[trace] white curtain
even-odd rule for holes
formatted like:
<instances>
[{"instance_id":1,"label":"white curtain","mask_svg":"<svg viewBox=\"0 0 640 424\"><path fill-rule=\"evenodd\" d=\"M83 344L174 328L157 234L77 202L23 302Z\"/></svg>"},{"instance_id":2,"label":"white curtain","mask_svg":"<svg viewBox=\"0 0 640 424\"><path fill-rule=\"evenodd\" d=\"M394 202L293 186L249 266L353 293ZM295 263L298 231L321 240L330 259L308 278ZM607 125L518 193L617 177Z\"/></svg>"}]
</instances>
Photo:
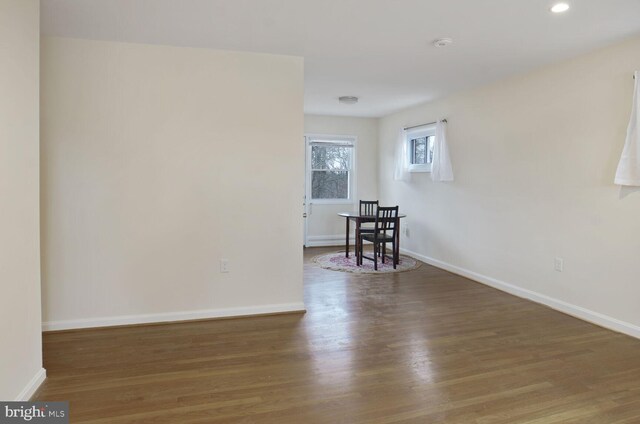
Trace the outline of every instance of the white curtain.
<instances>
[{"instance_id":1,"label":"white curtain","mask_svg":"<svg viewBox=\"0 0 640 424\"><path fill-rule=\"evenodd\" d=\"M638 127L640 123L640 71L634 73L635 80L632 109L626 140L622 155L617 170L615 180L615 184L629 186L640 186L640 133Z\"/></svg>"},{"instance_id":2,"label":"white curtain","mask_svg":"<svg viewBox=\"0 0 640 424\"><path fill-rule=\"evenodd\" d=\"M407 161L408 157L406 138L406 130L400 129L397 141L396 142L395 163L394 180L399 181L408 181L410 178Z\"/></svg>"},{"instance_id":3,"label":"white curtain","mask_svg":"<svg viewBox=\"0 0 640 424\"><path fill-rule=\"evenodd\" d=\"M453 171L446 134L447 124L445 121L439 121L436 126L433 155L431 177L434 182L440 182L453 181L454 179Z\"/></svg>"}]
</instances>

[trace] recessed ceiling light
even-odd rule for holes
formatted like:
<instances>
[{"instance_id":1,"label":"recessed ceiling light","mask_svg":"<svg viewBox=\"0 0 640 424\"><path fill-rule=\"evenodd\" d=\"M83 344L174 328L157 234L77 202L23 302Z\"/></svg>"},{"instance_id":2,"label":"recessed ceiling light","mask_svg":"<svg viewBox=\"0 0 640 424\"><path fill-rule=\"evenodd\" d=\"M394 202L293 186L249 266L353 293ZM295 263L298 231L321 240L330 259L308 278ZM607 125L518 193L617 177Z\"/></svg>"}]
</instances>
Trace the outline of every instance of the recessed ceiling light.
<instances>
[{"instance_id":1,"label":"recessed ceiling light","mask_svg":"<svg viewBox=\"0 0 640 424\"><path fill-rule=\"evenodd\" d=\"M570 8L569 4L565 3L558 3L554 5L553 5L550 10L554 13L561 13L566 12Z\"/></svg>"},{"instance_id":2,"label":"recessed ceiling light","mask_svg":"<svg viewBox=\"0 0 640 424\"><path fill-rule=\"evenodd\" d=\"M435 40L434 39L433 44L434 46L439 48L447 46L453 43L453 39L449 38L440 38Z\"/></svg>"},{"instance_id":3,"label":"recessed ceiling light","mask_svg":"<svg viewBox=\"0 0 640 424\"><path fill-rule=\"evenodd\" d=\"M354 96L342 96L338 98L339 102L344 104L348 104L350 105L358 103L358 97Z\"/></svg>"}]
</instances>

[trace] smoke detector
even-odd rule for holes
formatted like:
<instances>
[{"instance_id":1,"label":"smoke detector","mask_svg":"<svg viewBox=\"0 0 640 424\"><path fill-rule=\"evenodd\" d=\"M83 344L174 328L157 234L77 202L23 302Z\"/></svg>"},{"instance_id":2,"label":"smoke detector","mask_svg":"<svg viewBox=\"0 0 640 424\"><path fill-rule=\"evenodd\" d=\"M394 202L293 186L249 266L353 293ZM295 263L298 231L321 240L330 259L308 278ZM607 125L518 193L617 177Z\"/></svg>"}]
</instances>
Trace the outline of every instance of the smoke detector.
<instances>
[{"instance_id":1,"label":"smoke detector","mask_svg":"<svg viewBox=\"0 0 640 424\"><path fill-rule=\"evenodd\" d=\"M338 98L339 102L344 104L348 104L350 105L358 103L358 97L354 96L342 96Z\"/></svg>"},{"instance_id":2,"label":"smoke detector","mask_svg":"<svg viewBox=\"0 0 640 424\"><path fill-rule=\"evenodd\" d=\"M449 38L440 38L435 40L434 39L433 44L434 46L440 48L445 47L453 43L453 39Z\"/></svg>"}]
</instances>

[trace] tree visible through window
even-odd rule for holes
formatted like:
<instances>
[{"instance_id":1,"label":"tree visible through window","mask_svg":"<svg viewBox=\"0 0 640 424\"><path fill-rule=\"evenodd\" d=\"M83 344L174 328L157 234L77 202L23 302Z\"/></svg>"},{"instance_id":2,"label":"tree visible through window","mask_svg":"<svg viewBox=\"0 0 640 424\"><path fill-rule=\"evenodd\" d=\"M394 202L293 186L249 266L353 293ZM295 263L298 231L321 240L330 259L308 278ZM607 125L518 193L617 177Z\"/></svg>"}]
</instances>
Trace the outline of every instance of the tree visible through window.
<instances>
[{"instance_id":1,"label":"tree visible through window","mask_svg":"<svg viewBox=\"0 0 640 424\"><path fill-rule=\"evenodd\" d=\"M416 138L411 140L411 164L431 164L433 161L433 147L435 136L431 135L423 137Z\"/></svg>"},{"instance_id":2,"label":"tree visible through window","mask_svg":"<svg viewBox=\"0 0 640 424\"><path fill-rule=\"evenodd\" d=\"M311 193L312 199L350 199L350 183L352 163L353 145L344 143L318 142L314 142L311 146Z\"/></svg>"}]
</instances>

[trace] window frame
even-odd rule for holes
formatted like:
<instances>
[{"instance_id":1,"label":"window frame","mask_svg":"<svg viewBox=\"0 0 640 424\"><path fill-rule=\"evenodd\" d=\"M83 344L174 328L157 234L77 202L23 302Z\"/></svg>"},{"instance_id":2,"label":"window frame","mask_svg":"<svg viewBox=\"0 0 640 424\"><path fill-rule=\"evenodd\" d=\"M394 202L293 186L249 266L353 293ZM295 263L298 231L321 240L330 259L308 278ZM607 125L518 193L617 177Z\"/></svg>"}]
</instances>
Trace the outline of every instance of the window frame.
<instances>
[{"instance_id":1,"label":"window frame","mask_svg":"<svg viewBox=\"0 0 640 424\"><path fill-rule=\"evenodd\" d=\"M306 163L305 170L305 175L307 199L308 203L330 205L351 204L355 204L357 197L357 136L345 135L315 134L305 134ZM349 197L346 199L314 199L312 196L312 178L313 169L311 169L312 143L323 143L332 144L348 143L352 145L351 164L351 168L349 171Z\"/></svg>"},{"instance_id":2,"label":"window frame","mask_svg":"<svg viewBox=\"0 0 640 424\"><path fill-rule=\"evenodd\" d=\"M406 131L406 149L407 155L406 160L408 172L415 173L430 173L432 170L432 163L422 164L417 164L411 163L415 154L414 151L414 145L413 140L419 138L433 136L435 137L436 128L436 124L431 124L410 129ZM426 154L428 155L428 142L427 145L427 150Z\"/></svg>"}]
</instances>

